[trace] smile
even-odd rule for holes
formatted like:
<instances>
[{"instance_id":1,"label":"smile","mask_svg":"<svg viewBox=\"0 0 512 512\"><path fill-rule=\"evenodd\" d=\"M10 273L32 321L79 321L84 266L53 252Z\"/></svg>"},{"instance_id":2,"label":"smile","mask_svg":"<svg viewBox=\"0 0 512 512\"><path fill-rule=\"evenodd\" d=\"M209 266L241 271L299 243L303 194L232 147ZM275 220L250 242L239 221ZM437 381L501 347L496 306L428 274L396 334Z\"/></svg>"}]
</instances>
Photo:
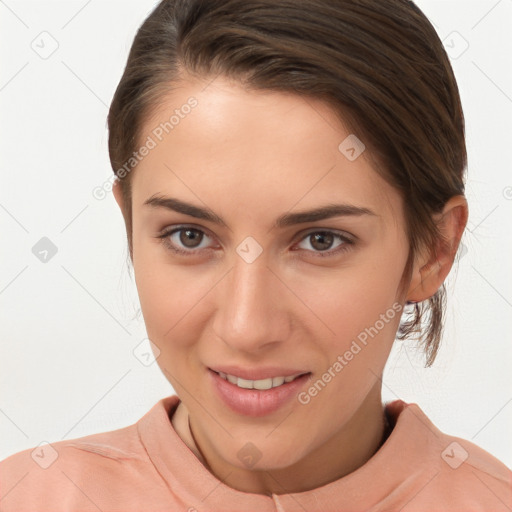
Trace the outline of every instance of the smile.
<instances>
[{"instance_id":1,"label":"smile","mask_svg":"<svg viewBox=\"0 0 512 512\"><path fill-rule=\"evenodd\" d=\"M239 377L230 373L209 369L208 373L214 392L220 400L234 412L246 416L259 417L271 414L292 401L303 388L311 377L311 372L301 373L284 371L289 375L275 376L252 380ZM258 374L265 373L270 374L271 369L263 371L258 369ZM251 372L245 370L246 374Z\"/></svg>"},{"instance_id":2,"label":"smile","mask_svg":"<svg viewBox=\"0 0 512 512\"><path fill-rule=\"evenodd\" d=\"M291 382L303 374L298 374L290 376L280 376L257 380L250 380L221 372L217 372L220 377L241 388L246 389L266 390L281 386L285 383Z\"/></svg>"}]
</instances>

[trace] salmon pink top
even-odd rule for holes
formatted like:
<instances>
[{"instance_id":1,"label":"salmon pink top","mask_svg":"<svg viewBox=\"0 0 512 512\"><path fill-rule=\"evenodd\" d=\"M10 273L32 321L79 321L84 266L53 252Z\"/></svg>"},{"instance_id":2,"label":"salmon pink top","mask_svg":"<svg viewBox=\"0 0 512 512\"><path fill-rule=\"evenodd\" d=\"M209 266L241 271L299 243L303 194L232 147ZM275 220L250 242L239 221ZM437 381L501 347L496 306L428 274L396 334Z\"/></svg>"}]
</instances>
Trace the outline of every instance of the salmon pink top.
<instances>
[{"instance_id":1,"label":"salmon pink top","mask_svg":"<svg viewBox=\"0 0 512 512\"><path fill-rule=\"evenodd\" d=\"M177 434L170 420L180 400L176 394L160 400L136 423L120 429L42 445L13 454L0 462L0 511L5 512L90 512L146 512L169 511L198 512L214 511L249 512L294 511L298 512L363 511L465 511L512 511L512 471L495 457L471 442L445 434L436 428L417 404L396 400L384 405L392 430L383 445L365 464L342 478L309 491L267 495L242 492L225 485L205 467Z\"/></svg>"}]
</instances>

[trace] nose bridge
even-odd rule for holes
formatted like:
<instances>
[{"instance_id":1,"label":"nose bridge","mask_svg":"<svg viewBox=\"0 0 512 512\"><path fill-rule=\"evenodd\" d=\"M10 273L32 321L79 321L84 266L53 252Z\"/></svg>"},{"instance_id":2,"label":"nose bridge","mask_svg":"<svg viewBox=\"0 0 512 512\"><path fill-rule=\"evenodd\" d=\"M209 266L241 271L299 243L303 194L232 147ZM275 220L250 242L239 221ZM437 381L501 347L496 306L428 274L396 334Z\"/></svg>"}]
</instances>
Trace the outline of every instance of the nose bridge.
<instances>
[{"instance_id":1,"label":"nose bridge","mask_svg":"<svg viewBox=\"0 0 512 512\"><path fill-rule=\"evenodd\" d=\"M219 302L216 309L216 317L214 323L214 330L224 341L234 349L250 351L256 351L265 345L282 341L286 335L285 329L287 325L286 314L282 303L278 306L279 302L277 298L280 294L279 281L268 268L267 259L263 253L252 261L236 253L233 259L233 267L223 284L223 289L219 296Z\"/></svg>"}]
</instances>

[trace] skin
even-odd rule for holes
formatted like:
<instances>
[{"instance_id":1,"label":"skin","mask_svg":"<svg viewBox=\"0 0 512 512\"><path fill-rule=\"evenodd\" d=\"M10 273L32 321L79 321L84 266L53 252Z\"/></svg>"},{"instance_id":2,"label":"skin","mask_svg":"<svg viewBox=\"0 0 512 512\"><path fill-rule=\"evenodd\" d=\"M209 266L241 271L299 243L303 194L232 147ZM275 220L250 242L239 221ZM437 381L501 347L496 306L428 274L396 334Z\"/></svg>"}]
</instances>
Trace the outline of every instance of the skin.
<instances>
[{"instance_id":1,"label":"skin","mask_svg":"<svg viewBox=\"0 0 512 512\"><path fill-rule=\"evenodd\" d=\"M440 287L449 272L467 219L467 204L463 195L451 198L438 220L449 245L438 249L437 260L423 250L415 259L413 274L401 297L398 290L408 253L401 195L375 172L367 151L351 162L337 148L350 133L336 118L330 107L319 100L274 92L249 91L221 76L211 83L188 77L161 103L142 129L140 141L193 95L199 103L138 165L132 176L133 262L135 278L148 335L159 350L157 362L181 400L172 422L179 436L215 476L238 491L267 494L307 491L340 478L364 464L380 447L384 425L380 380L401 318L397 313L307 405L293 399L275 413L255 419L232 412L219 400L211 386L207 368L220 364L237 364L244 367L280 365L312 372L312 380L303 386L305 390L324 373L364 330L372 325L395 304L427 299ZM371 209L376 215L338 217L281 228L271 228L276 218L285 213L307 210L330 203L347 203ZM227 227L166 209L143 204L156 193L210 209L225 220ZM169 244L196 254L179 256L157 237L166 228L182 225L200 230L188 244L184 232L168 237ZM249 235L262 247L262 253L250 264L238 255L236 247ZM335 236L326 240L325 250L312 234L321 230L350 235L356 242L335 255L345 242ZM261 452L261 459L249 469L236 455L250 441ZM114 185L114 195L122 211L126 214L119 184Z\"/></svg>"}]
</instances>

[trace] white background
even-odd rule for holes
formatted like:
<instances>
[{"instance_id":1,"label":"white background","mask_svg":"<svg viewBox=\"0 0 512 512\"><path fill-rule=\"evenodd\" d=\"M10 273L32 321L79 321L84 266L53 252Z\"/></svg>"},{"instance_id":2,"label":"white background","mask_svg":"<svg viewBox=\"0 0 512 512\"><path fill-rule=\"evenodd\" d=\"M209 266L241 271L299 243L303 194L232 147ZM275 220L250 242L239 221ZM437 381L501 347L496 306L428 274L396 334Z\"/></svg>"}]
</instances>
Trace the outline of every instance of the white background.
<instances>
[{"instance_id":1,"label":"white background","mask_svg":"<svg viewBox=\"0 0 512 512\"><path fill-rule=\"evenodd\" d=\"M112 176L107 153L106 117L109 103L122 72L135 31L156 3L152 0L26 1L0 0L0 106L1 110L0 265L0 459L44 441L52 442L120 428L135 422L161 398L175 393L155 363L146 367L136 356L148 350L133 278L129 275L123 219L111 194L101 201L94 198L91 191ZM512 91L510 22L512 18L512 0L473 1L417 0L418 5L432 21L451 56L466 116L469 158L467 192L471 216L463 241L467 252L449 278L449 309L443 344L433 368L423 369L423 355L410 344L397 343L385 371L383 398L417 402L437 427L449 434L472 440L512 468L512 332L512 266L511 262L512 180L510 165ZM48 237L59 251L44 264L31 251L42 237ZM44 59L36 51L48 51L58 44L56 52Z\"/></svg>"}]
</instances>

